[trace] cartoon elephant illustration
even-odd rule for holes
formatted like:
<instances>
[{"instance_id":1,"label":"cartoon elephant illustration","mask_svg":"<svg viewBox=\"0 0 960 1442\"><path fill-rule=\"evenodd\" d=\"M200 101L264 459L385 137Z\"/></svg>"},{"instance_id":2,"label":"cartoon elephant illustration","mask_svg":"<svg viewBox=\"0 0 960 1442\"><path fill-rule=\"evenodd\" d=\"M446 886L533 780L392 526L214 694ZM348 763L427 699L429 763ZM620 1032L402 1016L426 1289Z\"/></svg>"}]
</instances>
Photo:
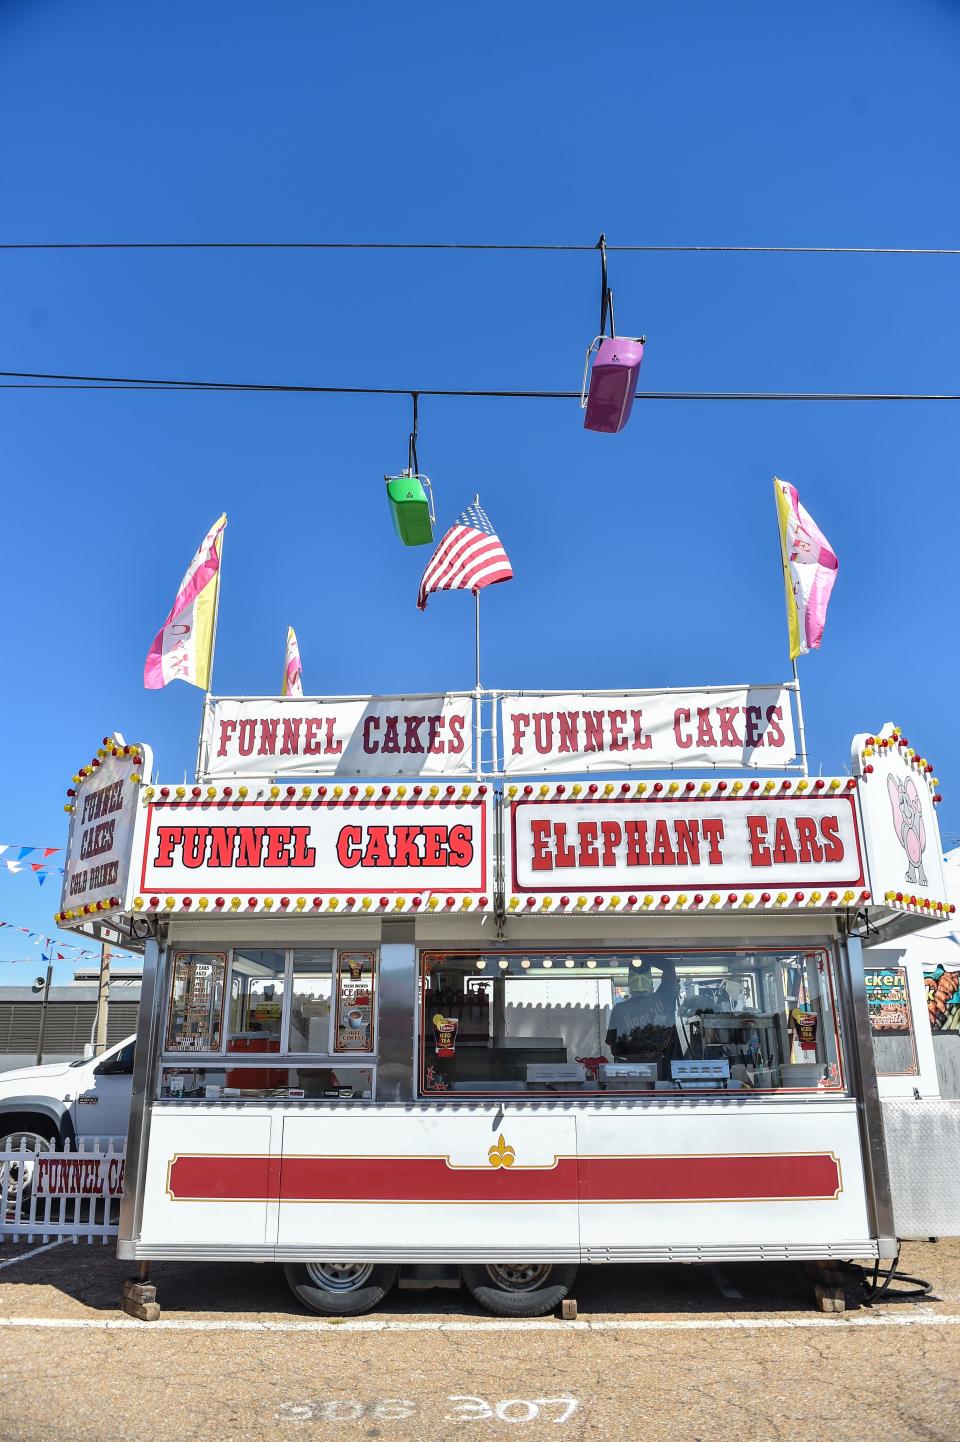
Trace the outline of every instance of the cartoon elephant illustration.
<instances>
[{"instance_id":1,"label":"cartoon elephant illustration","mask_svg":"<svg viewBox=\"0 0 960 1442\"><path fill-rule=\"evenodd\" d=\"M926 844L926 835L919 795L914 779L909 776L900 781L890 774L888 778L888 789L891 805L894 830L905 851L909 863L906 873L906 882L927 886L927 879L921 862Z\"/></svg>"}]
</instances>

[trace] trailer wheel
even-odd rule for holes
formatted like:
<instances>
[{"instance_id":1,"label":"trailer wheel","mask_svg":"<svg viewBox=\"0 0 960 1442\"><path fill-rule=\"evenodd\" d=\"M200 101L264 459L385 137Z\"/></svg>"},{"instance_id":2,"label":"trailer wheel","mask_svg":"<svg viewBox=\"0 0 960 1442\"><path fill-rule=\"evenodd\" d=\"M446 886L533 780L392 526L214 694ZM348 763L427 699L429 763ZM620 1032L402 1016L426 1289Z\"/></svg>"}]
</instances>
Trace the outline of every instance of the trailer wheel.
<instances>
[{"instance_id":1,"label":"trailer wheel","mask_svg":"<svg viewBox=\"0 0 960 1442\"><path fill-rule=\"evenodd\" d=\"M559 1265L528 1263L464 1265L460 1269L463 1282L477 1302L488 1311L502 1316L542 1316L554 1310L567 1294L576 1276L578 1268L575 1264Z\"/></svg>"},{"instance_id":2,"label":"trailer wheel","mask_svg":"<svg viewBox=\"0 0 960 1442\"><path fill-rule=\"evenodd\" d=\"M299 1301L311 1310L328 1315L355 1315L369 1312L378 1306L394 1284L398 1270L396 1266L357 1262L318 1262L284 1264L286 1280Z\"/></svg>"}]
</instances>

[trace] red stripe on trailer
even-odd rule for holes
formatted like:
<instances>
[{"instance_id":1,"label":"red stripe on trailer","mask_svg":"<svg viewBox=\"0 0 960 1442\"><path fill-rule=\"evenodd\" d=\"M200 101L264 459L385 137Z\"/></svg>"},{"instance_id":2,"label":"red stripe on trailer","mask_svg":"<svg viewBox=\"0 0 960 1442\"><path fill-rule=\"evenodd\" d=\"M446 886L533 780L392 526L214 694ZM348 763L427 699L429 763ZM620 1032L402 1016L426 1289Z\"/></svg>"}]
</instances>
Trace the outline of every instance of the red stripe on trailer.
<instances>
[{"instance_id":1,"label":"red stripe on trailer","mask_svg":"<svg viewBox=\"0 0 960 1442\"><path fill-rule=\"evenodd\" d=\"M832 1153L734 1154L680 1156L558 1157L545 1166L456 1166L444 1157L241 1156L192 1154L174 1156L168 1167L168 1196L177 1201L285 1201L292 1202L480 1204L706 1202L833 1200L843 1191L839 1163Z\"/></svg>"}]
</instances>

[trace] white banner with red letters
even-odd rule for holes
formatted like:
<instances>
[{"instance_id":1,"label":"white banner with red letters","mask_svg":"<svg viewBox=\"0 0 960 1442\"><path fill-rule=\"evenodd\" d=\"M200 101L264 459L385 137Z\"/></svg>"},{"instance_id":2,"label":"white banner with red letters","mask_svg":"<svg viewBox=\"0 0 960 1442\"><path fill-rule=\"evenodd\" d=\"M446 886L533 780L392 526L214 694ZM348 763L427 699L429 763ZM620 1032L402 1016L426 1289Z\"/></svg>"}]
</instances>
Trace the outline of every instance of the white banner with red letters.
<instances>
[{"instance_id":1,"label":"white banner with red letters","mask_svg":"<svg viewBox=\"0 0 960 1442\"><path fill-rule=\"evenodd\" d=\"M288 697L212 698L206 707L201 756L201 780L231 777L353 776L404 777L470 774L473 770L472 696L463 692L405 697L370 697L334 699Z\"/></svg>"},{"instance_id":2,"label":"white banner with red letters","mask_svg":"<svg viewBox=\"0 0 960 1442\"><path fill-rule=\"evenodd\" d=\"M867 882L853 791L828 796L792 795L781 798L668 800L620 799L581 802L564 798L518 800L509 804L505 821L505 875L508 891L533 893L582 890L602 894L645 890L669 893L732 888L783 889L818 887L859 891Z\"/></svg>"},{"instance_id":3,"label":"white banner with red letters","mask_svg":"<svg viewBox=\"0 0 960 1442\"><path fill-rule=\"evenodd\" d=\"M374 892L389 895L450 891L462 895L492 895L492 804L489 797L420 799L402 799L393 794L389 798L276 801L159 802L150 805L139 883L142 896L191 898L216 895L269 896L336 896Z\"/></svg>"},{"instance_id":4,"label":"white banner with red letters","mask_svg":"<svg viewBox=\"0 0 960 1442\"><path fill-rule=\"evenodd\" d=\"M569 774L640 769L713 768L787 768L797 761L789 687L774 685L612 693L507 693L501 701L501 742L504 774Z\"/></svg>"}]
</instances>

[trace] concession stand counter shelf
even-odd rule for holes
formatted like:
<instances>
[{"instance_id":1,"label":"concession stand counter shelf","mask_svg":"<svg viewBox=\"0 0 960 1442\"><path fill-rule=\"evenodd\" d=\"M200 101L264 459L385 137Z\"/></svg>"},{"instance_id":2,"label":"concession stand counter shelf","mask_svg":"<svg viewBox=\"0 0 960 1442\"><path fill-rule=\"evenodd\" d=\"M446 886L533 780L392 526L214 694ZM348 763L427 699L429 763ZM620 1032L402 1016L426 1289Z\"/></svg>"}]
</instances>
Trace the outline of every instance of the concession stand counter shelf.
<instances>
[{"instance_id":1,"label":"concession stand counter shelf","mask_svg":"<svg viewBox=\"0 0 960 1442\"><path fill-rule=\"evenodd\" d=\"M302 1301L322 1311L360 1311L377 1304L403 1264L454 1265L482 1304L517 1314L555 1306L579 1263L895 1257L897 1244L860 936L895 937L947 913L932 785L921 761L890 727L854 742L852 774L829 778L766 777L570 782L492 785L475 779L346 785L234 776L190 787L149 784L147 748L108 744L80 777L59 924L80 929L106 919L144 945L144 974L118 1254L128 1259L190 1258L281 1262ZM117 871L103 894L85 889L81 851L93 793L117 786Z\"/></svg>"}]
</instances>

